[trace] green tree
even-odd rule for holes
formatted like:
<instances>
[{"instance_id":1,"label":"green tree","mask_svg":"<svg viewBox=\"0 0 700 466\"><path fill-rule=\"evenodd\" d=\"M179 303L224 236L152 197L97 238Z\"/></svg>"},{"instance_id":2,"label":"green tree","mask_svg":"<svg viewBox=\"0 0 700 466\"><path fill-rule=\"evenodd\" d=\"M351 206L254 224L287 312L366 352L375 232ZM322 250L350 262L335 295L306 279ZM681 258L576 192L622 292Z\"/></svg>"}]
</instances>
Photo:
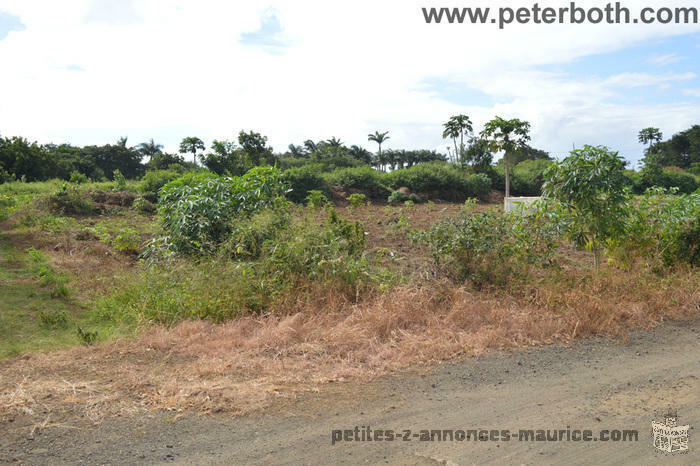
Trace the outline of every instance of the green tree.
<instances>
[{"instance_id":1,"label":"green tree","mask_svg":"<svg viewBox=\"0 0 700 466\"><path fill-rule=\"evenodd\" d=\"M465 152L465 161L471 164L476 173L485 173L491 165L493 157L492 153L491 153L488 141L477 137L471 137L468 142Z\"/></svg>"},{"instance_id":2,"label":"green tree","mask_svg":"<svg viewBox=\"0 0 700 466\"><path fill-rule=\"evenodd\" d=\"M458 162L463 165L466 163L465 156L465 152L464 137L469 135L473 130L472 122L468 116L460 114L451 117L447 122L443 124L443 139L452 138L455 146L455 162ZM460 140L459 149L457 146L457 140L458 136Z\"/></svg>"},{"instance_id":3,"label":"green tree","mask_svg":"<svg viewBox=\"0 0 700 466\"><path fill-rule=\"evenodd\" d=\"M149 142L145 142L138 145L137 148L138 151L145 156L150 157L154 156L156 154L161 153L162 149L163 149L163 145L155 143L152 137Z\"/></svg>"},{"instance_id":4,"label":"green tree","mask_svg":"<svg viewBox=\"0 0 700 466\"><path fill-rule=\"evenodd\" d=\"M238 137L239 144L251 162L252 166L259 166L264 164L271 165L274 163L274 156L272 150L272 148L267 145L267 137L253 131L248 132L240 131Z\"/></svg>"},{"instance_id":5,"label":"green tree","mask_svg":"<svg viewBox=\"0 0 700 466\"><path fill-rule=\"evenodd\" d=\"M529 140L530 123L517 119L506 120L498 116L486 124L484 129L481 133L481 137L487 141L491 150L495 152L504 151L505 175L505 198L510 197L510 186L509 155L513 153L518 153L524 148Z\"/></svg>"},{"instance_id":6,"label":"green tree","mask_svg":"<svg viewBox=\"0 0 700 466\"><path fill-rule=\"evenodd\" d=\"M382 156L382 151L381 147L383 143L387 141L390 137L389 135L389 131L384 132L380 133L379 131L375 131L375 133L368 134L368 141L372 141L378 143L378 153L377 158L380 169L384 170L384 160Z\"/></svg>"},{"instance_id":7,"label":"green tree","mask_svg":"<svg viewBox=\"0 0 700 466\"><path fill-rule=\"evenodd\" d=\"M196 155L199 150L205 150L205 146L203 141L197 137L186 137L181 141L179 149L180 153L191 153L193 156L193 162L196 166Z\"/></svg>"},{"instance_id":8,"label":"green tree","mask_svg":"<svg viewBox=\"0 0 700 466\"><path fill-rule=\"evenodd\" d=\"M567 225L567 234L574 243L594 253L594 266L599 271L601 251L608 240L614 240L624 232L624 220L627 215L627 196L625 191L624 162L618 153L601 146L596 147L587 145L583 149L573 150L567 158L560 162L554 162L544 173L543 196L557 201Z\"/></svg>"},{"instance_id":9,"label":"green tree","mask_svg":"<svg viewBox=\"0 0 700 466\"><path fill-rule=\"evenodd\" d=\"M639 132L638 137L639 142L643 144L649 144L648 152L650 151L652 146L663 138L663 135L659 128L651 127L643 129Z\"/></svg>"},{"instance_id":10,"label":"green tree","mask_svg":"<svg viewBox=\"0 0 700 466\"><path fill-rule=\"evenodd\" d=\"M674 166L685 169L689 168L693 163L700 163L700 125L695 125L690 128L674 135L671 139L662 142L658 142L649 149L644 159L645 164L658 164L662 166Z\"/></svg>"}]
</instances>

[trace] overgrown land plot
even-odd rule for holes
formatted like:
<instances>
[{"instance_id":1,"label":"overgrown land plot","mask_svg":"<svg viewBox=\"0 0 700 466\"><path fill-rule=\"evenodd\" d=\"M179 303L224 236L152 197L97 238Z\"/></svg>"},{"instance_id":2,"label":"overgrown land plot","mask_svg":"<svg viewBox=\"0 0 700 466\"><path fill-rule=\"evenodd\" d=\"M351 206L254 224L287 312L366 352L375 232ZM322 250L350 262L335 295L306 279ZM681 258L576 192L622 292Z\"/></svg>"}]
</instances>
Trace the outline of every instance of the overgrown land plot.
<instances>
[{"instance_id":1,"label":"overgrown land plot","mask_svg":"<svg viewBox=\"0 0 700 466\"><path fill-rule=\"evenodd\" d=\"M505 213L488 179L440 161L386 173L362 166L337 169L322 177L309 168L284 170L261 165L235 177L200 171L153 170L143 180L16 182L1 184L2 228L0 255L0 423L47 426L77 415L96 422L104 416L157 409L244 413L335 381L367 380L394 370L479 354L486 350L563 342L594 335L621 337L629 328L648 328L665 320L697 317L700 306L700 194L653 188L636 195L625 189L623 165L615 152L587 146L563 161L550 164L543 175L544 200L524 210Z\"/></svg>"}]
</instances>

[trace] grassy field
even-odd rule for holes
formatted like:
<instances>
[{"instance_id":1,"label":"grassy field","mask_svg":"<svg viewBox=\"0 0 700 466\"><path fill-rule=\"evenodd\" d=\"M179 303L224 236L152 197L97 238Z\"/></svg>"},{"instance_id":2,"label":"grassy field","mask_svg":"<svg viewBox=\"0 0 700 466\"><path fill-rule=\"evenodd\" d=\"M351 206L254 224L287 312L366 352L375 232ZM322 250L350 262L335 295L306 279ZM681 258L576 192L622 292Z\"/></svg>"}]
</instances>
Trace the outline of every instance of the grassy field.
<instances>
[{"instance_id":1,"label":"grassy field","mask_svg":"<svg viewBox=\"0 0 700 466\"><path fill-rule=\"evenodd\" d=\"M92 417L152 408L245 412L282 397L348 378L364 380L398 369L479 354L491 348L504 348L564 342L591 335L622 336L628 328L648 328L665 320L695 317L700 309L700 276L696 268L685 265L664 268L647 258L638 257L627 263L604 263L597 273L590 253L563 242L550 252L552 263L511 262L485 255L485 263L472 264L467 280L444 258L436 263L433 245L424 239L435 225L479 213L486 219L499 219L500 203L408 203L396 205L337 202L333 209L289 205L282 214L263 213L237 223L230 238L216 254L150 262L138 258L162 232L158 216L120 203L124 195L96 204L99 208L87 215L66 215L52 209L46 198L61 188L59 183L0 185L0 193L15 196L5 208L0 249L0 390L0 413L36 413L40 406L77 410ZM83 185L84 196L91 190L112 191L112 184Z\"/></svg>"}]
</instances>

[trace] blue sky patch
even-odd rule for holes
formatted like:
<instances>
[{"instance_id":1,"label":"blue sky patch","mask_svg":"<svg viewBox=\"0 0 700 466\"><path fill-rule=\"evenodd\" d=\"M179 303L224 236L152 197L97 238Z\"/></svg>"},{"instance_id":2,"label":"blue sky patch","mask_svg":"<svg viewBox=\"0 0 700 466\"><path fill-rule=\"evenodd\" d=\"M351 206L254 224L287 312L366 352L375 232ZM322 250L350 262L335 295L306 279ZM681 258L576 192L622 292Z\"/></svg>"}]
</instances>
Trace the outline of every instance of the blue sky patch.
<instances>
[{"instance_id":1,"label":"blue sky patch","mask_svg":"<svg viewBox=\"0 0 700 466\"><path fill-rule=\"evenodd\" d=\"M18 16L7 13L0 11L0 40L5 39L8 35L10 31L23 31L27 27L23 24Z\"/></svg>"}]
</instances>

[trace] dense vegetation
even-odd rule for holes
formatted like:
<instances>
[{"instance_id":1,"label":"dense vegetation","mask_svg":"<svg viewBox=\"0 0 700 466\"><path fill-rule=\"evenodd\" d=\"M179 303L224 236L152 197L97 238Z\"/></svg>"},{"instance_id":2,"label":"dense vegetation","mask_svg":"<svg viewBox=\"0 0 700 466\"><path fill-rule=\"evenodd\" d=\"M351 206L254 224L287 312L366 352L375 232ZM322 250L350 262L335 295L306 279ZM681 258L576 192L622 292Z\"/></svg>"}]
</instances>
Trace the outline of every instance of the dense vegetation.
<instances>
[{"instance_id":1,"label":"dense vegetation","mask_svg":"<svg viewBox=\"0 0 700 466\"><path fill-rule=\"evenodd\" d=\"M14 180L41 181L56 178L79 184L89 180L106 181L121 177L131 180L141 179L140 191L148 202L157 203L159 189L185 172L202 170L219 175L239 176L258 166L275 166L282 170L282 176L289 188L287 198L302 203L310 191L317 190L331 197L334 191L361 191L371 198L386 199L399 188L406 188L419 199L463 200L469 197L483 197L492 189L505 191L507 183L513 195L537 196L541 194L545 171L553 161L547 152L528 146L529 124L517 120L493 119L480 135L473 135L471 119L464 115L457 115L446 122L443 137L453 140L454 146L446 155L427 150L383 150L381 145L391 138L387 132L370 134L367 140L379 144L376 155L357 145L347 146L336 138L316 142L309 140L300 145L291 144L284 153L275 153L263 135L255 132L240 132L236 141L214 140L208 152L203 141L196 137L183 138L179 154L167 154L152 140L131 148L123 137L117 143L100 146L40 145L19 137L0 137L0 183ZM642 170L626 170L623 175L625 185L634 193L641 194L651 187L677 188L678 192L688 194L700 188L700 126L696 125L664 142L657 128L646 128L640 132L639 140L648 145ZM493 164L493 151L506 151L506 157Z\"/></svg>"}]
</instances>

